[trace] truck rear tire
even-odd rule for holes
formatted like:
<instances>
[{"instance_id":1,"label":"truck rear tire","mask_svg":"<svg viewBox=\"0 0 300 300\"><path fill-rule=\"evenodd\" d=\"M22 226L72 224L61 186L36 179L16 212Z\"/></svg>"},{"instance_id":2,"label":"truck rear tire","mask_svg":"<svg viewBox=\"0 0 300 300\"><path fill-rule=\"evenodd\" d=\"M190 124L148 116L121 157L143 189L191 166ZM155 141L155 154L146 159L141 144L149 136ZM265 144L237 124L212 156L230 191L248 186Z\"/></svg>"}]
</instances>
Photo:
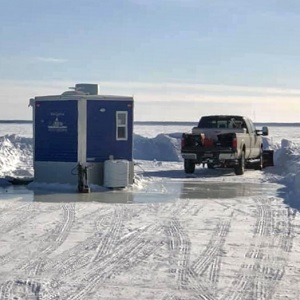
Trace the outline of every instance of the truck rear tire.
<instances>
[{"instance_id":1,"label":"truck rear tire","mask_svg":"<svg viewBox=\"0 0 300 300\"><path fill-rule=\"evenodd\" d=\"M195 169L195 165L194 161L193 161L189 159L185 159L184 162L184 167L185 173L189 174L194 173Z\"/></svg>"},{"instance_id":2,"label":"truck rear tire","mask_svg":"<svg viewBox=\"0 0 300 300\"><path fill-rule=\"evenodd\" d=\"M246 152L242 151L241 156L238 161L238 164L239 165L235 166L234 171L236 175L243 175L245 171L245 153Z\"/></svg>"}]
</instances>

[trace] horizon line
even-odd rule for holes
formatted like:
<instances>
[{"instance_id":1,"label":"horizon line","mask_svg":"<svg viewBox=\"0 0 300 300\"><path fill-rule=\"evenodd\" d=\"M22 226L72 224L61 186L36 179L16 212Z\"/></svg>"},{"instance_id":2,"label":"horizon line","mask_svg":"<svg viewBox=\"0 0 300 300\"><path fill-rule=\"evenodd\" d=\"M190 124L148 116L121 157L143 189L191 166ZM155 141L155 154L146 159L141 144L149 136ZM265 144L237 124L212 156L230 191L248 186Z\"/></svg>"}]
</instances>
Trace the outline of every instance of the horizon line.
<instances>
[{"instance_id":1,"label":"horizon line","mask_svg":"<svg viewBox=\"0 0 300 300\"><path fill-rule=\"evenodd\" d=\"M139 120L141 121L134 121L134 124L145 125L163 125L161 124L169 125L167 124L172 125L172 124L177 125L191 125L196 124L199 122L197 121L143 121ZM261 121L252 122L255 124L261 124L265 125L265 124L277 126L275 125L297 126L300 126L300 122L270 122L266 121L262 122ZM1 121L0 119L0 124L16 124L20 123L25 124L29 124L33 123L33 120L29 120L25 119L26 120L18 119L11 119L7 120L3 119Z\"/></svg>"}]
</instances>

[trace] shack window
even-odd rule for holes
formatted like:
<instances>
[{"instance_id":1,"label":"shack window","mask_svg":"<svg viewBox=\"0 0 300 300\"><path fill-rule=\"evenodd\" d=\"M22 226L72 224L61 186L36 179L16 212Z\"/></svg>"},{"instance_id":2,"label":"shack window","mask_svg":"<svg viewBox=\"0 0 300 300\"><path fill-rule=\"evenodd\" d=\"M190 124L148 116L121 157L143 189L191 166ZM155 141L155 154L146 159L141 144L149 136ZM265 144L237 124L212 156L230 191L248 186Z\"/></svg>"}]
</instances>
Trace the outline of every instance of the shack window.
<instances>
[{"instance_id":1,"label":"shack window","mask_svg":"<svg viewBox=\"0 0 300 300\"><path fill-rule=\"evenodd\" d=\"M127 111L117 111L116 114L116 139L119 140L127 140L128 138L128 116Z\"/></svg>"}]
</instances>

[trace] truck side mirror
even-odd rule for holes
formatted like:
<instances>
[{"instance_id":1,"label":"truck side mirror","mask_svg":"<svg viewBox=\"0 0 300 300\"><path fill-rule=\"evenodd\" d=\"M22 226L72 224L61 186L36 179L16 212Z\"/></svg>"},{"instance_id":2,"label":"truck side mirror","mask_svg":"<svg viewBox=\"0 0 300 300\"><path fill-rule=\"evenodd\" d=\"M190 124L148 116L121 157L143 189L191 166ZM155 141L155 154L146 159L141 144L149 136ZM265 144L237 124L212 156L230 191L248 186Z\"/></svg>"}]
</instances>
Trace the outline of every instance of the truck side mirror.
<instances>
[{"instance_id":1,"label":"truck side mirror","mask_svg":"<svg viewBox=\"0 0 300 300\"><path fill-rule=\"evenodd\" d=\"M269 133L268 128L269 127L263 126L262 129L262 135L264 136L268 136Z\"/></svg>"}]
</instances>

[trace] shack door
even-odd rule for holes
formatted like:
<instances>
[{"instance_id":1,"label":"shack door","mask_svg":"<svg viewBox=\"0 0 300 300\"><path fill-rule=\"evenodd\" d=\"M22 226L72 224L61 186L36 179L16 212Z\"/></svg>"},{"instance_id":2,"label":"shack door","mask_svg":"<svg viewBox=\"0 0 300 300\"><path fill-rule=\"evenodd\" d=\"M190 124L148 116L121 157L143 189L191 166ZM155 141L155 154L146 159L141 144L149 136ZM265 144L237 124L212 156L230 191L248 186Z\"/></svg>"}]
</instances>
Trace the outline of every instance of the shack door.
<instances>
[{"instance_id":1,"label":"shack door","mask_svg":"<svg viewBox=\"0 0 300 300\"><path fill-rule=\"evenodd\" d=\"M133 103L129 100L87 100L87 153L86 162L102 162L109 159L110 155L115 159L121 159L132 160L133 136Z\"/></svg>"}]
</instances>

